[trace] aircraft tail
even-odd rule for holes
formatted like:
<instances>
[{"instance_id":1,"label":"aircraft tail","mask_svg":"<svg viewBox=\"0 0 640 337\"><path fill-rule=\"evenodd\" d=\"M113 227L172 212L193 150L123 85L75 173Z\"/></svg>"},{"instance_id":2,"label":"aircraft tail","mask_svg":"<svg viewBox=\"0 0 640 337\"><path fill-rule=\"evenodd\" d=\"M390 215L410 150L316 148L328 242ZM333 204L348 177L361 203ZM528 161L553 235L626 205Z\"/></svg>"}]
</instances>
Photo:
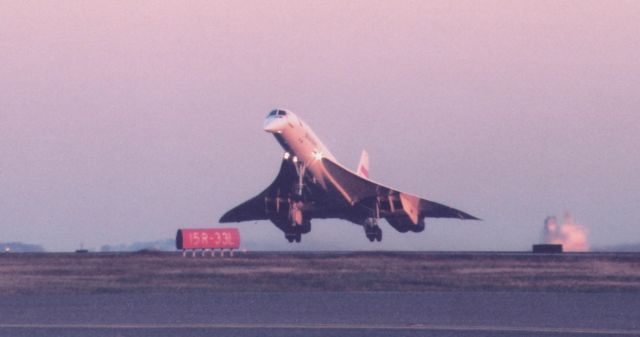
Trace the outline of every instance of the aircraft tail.
<instances>
[{"instance_id":1,"label":"aircraft tail","mask_svg":"<svg viewBox=\"0 0 640 337\"><path fill-rule=\"evenodd\" d=\"M369 178L369 158L368 154L366 150L363 150L357 170L357 174L360 176L365 178Z\"/></svg>"}]
</instances>

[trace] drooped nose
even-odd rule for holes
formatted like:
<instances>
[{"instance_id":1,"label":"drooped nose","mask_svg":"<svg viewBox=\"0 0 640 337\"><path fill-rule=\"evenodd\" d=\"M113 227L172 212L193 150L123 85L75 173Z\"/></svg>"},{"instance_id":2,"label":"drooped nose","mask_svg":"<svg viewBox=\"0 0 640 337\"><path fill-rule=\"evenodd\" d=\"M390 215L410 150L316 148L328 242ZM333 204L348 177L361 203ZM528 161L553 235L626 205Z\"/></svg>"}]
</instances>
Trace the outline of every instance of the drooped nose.
<instances>
[{"instance_id":1,"label":"drooped nose","mask_svg":"<svg viewBox=\"0 0 640 337\"><path fill-rule=\"evenodd\" d=\"M273 133L282 133L283 128L286 124L286 118L283 116L273 116L275 117L270 117L265 120L264 127L263 127L266 132Z\"/></svg>"}]
</instances>

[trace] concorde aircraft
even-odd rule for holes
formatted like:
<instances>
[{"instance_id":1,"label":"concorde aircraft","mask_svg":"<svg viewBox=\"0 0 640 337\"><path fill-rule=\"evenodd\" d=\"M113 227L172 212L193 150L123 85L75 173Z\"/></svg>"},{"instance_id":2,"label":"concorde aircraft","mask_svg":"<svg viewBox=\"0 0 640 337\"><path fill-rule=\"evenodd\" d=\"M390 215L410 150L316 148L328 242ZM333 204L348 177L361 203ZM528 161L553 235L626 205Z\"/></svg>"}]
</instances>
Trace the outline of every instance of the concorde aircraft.
<instances>
[{"instance_id":1,"label":"concorde aircraft","mask_svg":"<svg viewBox=\"0 0 640 337\"><path fill-rule=\"evenodd\" d=\"M382 231L378 224L381 218L385 219L393 228L402 233L411 232L422 232L425 228L425 218L452 218L478 220L478 218L456 209L378 184L368 178L369 160L367 152L363 151L357 171L353 172L341 165L318 138L309 126L289 110L276 109L269 113L264 124L264 130L273 134L284 150L280 170L276 178L262 193L232 209L221 217L220 223L238 222L258 220L269 220L283 231L288 242L300 242L302 234L311 232L311 220L315 218L325 219L330 218L344 219L363 227L366 237L372 242L382 240Z\"/></svg>"}]
</instances>

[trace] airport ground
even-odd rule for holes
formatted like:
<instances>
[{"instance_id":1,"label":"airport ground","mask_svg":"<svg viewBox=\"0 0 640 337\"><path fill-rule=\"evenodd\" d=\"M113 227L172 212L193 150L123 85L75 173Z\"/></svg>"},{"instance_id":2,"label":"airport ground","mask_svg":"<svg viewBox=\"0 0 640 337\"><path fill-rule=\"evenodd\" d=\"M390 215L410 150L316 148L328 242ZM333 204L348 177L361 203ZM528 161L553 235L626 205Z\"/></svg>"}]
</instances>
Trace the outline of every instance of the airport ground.
<instances>
[{"instance_id":1,"label":"airport ground","mask_svg":"<svg viewBox=\"0 0 640 337\"><path fill-rule=\"evenodd\" d=\"M278 336L640 336L640 254L628 253L573 254L380 252L374 253L240 253L233 257L184 257L179 253L142 253L37 254L0 254L0 336Z\"/></svg>"}]
</instances>

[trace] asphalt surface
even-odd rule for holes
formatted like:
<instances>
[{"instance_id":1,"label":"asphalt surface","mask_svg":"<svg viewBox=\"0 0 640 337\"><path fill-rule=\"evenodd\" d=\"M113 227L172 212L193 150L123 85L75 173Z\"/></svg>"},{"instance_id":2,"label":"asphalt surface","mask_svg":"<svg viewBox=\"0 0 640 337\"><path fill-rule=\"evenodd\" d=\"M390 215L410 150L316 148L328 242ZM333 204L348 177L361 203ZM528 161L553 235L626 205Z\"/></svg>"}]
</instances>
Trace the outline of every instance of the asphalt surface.
<instances>
[{"instance_id":1,"label":"asphalt surface","mask_svg":"<svg viewBox=\"0 0 640 337\"><path fill-rule=\"evenodd\" d=\"M605 293L495 292L462 291L440 292L298 292L294 293L254 292L189 292L175 293L35 294L20 294L0 295L0 336L93 336L287 336L640 336L640 293L632 292Z\"/></svg>"},{"instance_id":2,"label":"asphalt surface","mask_svg":"<svg viewBox=\"0 0 640 337\"><path fill-rule=\"evenodd\" d=\"M601 253L577 254L387 252L243 253L231 258L183 258L180 253L72 253L0 254L0 337L43 336L139 337L164 336L546 336L640 336L640 254Z\"/></svg>"},{"instance_id":3,"label":"asphalt surface","mask_svg":"<svg viewBox=\"0 0 640 337\"><path fill-rule=\"evenodd\" d=\"M0 294L139 293L207 292L214 293L241 292L380 292L495 291L570 292L594 293L603 292L640 292L640 253L541 254L489 252L485 253L459 252L436 253L430 252L330 252L266 253L262 252L238 253L233 258L191 257L185 258L178 252L141 252L137 253L43 253L35 254L21 253L0 254Z\"/></svg>"}]
</instances>

